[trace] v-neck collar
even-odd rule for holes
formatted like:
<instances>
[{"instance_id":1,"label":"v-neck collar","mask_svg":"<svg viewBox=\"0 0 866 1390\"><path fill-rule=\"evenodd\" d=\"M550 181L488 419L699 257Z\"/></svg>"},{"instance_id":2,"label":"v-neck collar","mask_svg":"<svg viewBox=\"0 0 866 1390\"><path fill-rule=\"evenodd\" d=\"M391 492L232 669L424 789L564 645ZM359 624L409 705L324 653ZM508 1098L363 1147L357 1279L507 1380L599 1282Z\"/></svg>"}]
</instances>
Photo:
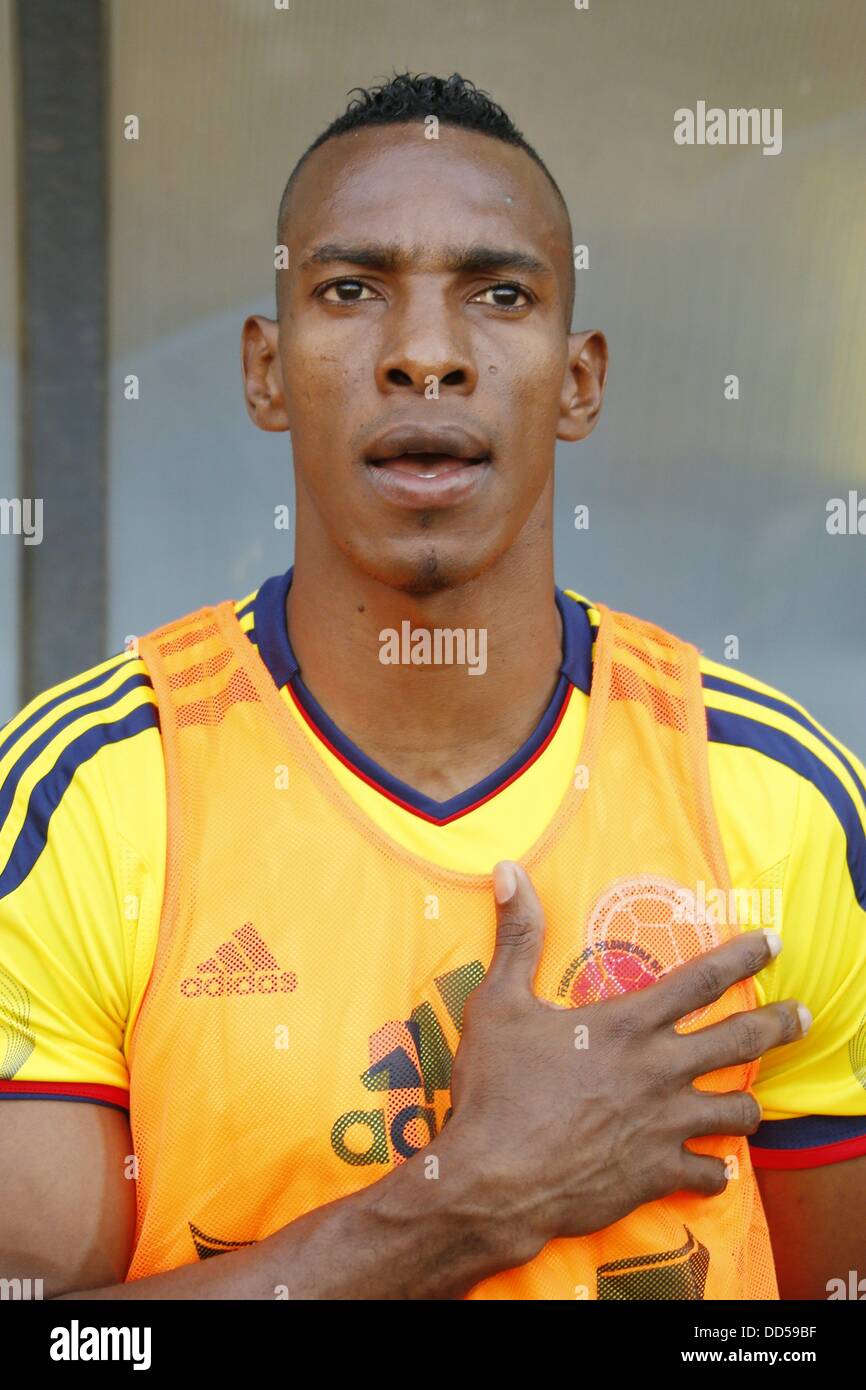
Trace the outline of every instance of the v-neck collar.
<instances>
[{"instance_id":1,"label":"v-neck collar","mask_svg":"<svg viewBox=\"0 0 866 1390\"><path fill-rule=\"evenodd\" d=\"M278 689L286 687L309 726L340 760L365 781L408 810L440 825L467 813L511 784L539 757L557 730L574 687L589 695L592 673L592 629L584 606L555 587L555 599L562 618L563 650L557 685L539 723L521 747L499 767L471 787L441 803L421 793L381 767L340 730L305 685L289 639L286 618L286 600L292 580L293 567L284 573L266 580L254 598L254 637L261 657Z\"/></svg>"}]
</instances>

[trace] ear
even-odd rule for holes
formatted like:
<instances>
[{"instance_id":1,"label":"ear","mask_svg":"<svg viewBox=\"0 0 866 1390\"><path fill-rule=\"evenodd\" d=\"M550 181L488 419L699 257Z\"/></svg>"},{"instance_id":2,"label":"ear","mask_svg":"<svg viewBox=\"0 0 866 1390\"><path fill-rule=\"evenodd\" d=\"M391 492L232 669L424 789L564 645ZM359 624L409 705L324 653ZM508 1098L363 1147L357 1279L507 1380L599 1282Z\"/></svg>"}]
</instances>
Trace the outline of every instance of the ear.
<instances>
[{"instance_id":1,"label":"ear","mask_svg":"<svg viewBox=\"0 0 866 1390\"><path fill-rule=\"evenodd\" d=\"M578 441L588 436L594 428L601 410L608 367L608 351L606 339L600 331L592 330L569 335L568 361L563 382L557 438L566 441Z\"/></svg>"},{"instance_id":2,"label":"ear","mask_svg":"<svg viewBox=\"0 0 866 1390\"><path fill-rule=\"evenodd\" d=\"M264 431L285 431L289 429L279 355L279 325L276 321L260 315L251 315L244 321L241 343L241 362L247 411L254 424Z\"/></svg>"}]
</instances>

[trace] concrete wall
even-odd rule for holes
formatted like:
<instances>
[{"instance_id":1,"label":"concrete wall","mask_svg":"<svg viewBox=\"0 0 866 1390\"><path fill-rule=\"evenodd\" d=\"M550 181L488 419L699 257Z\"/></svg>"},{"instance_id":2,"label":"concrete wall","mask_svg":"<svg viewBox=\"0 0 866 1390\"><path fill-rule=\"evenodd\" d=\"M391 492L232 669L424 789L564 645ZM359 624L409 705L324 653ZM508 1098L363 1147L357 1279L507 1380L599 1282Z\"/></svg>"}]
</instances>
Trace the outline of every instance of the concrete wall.
<instances>
[{"instance_id":1,"label":"concrete wall","mask_svg":"<svg viewBox=\"0 0 866 1390\"><path fill-rule=\"evenodd\" d=\"M587 12L563 0L296 0L283 12L265 0L110 0L110 174L109 581L108 645L208 599L241 595L291 560L291 538L272 529L273 506L293 500L288 437L262 435L247 422L240 387L237 335L246 312L273 308L273 220L283 182L298 154L345 104L347 90L405 67L447 74L456 69L494 93L544 156L566 193L578 241L589 246L590 267L579 274L575 326L604 328L611 342L612 368L605 418L587 445L562 449L558 462L557 565L559 582L667 624L721 660L725 635L739 636L741 668L787 690L861 753L866 751L866 537L826 534L827 499L866 487L866 155L866 9L860 0L652 0L591 1ZM702 100L710 105L783 108L783 152L770 158L754 147L679 148L673 141L673 112ZM124 401L123 378L132 371L141 378L141 400ZM140 117L141 139L123 140L124 116ZM574 531L576 503L590 506L590 530ZM740 401L723 399L727 373L740 376Z\"/></svg>"},{"instance_id":2,"label":"concrete wall","mask_svg":"<svg viewBox=\"0 0 866 1390\"><path fill-rule=\"evenodd\" d=\"M14 96L11 31L11 0L0 0L0 208L5 209L0 219L0 499L19 496L18 390L17 221L16 217ZM19 699L19 571L23 540L20 536L0 534L0 725L11 715Z\"/></svg>"}]
</instances>

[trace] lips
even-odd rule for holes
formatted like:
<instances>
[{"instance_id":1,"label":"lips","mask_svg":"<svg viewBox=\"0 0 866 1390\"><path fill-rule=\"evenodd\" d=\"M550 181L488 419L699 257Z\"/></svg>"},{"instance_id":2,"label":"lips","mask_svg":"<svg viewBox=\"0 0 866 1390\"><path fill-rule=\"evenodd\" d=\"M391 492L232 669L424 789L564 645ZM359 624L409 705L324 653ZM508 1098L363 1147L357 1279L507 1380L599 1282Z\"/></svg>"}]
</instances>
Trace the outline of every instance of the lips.
<instances>
[{"instance_id":1,"label":"lips","mask_svg":"<svg viewBox=\"0 0 866 1390\"><path fill-rule=\"evenodd\" d=\"M454 424L419 425L399 422L383 430L371 440L364 453L367 474L380 496L393 505L411 509L439 509L453 506L471 496L487 473L490 465L490 445L475 432Z\"/></svg>"},{"instance_id":2,"label":"lips","mask_svg":"<svg viewBox=\"0 0 866 1390\"><path fill-rule=\"evenodd\" d=\"M375 466L400 463L415 459L419 461L417 467L420 473L425 463L438 472L449 463L467 464L489 461L490 453L487 443L473 432L454 424L420 425L404 423L389 426L371 440L364 453L365 461Z\"/></svg>"}]
</instances>

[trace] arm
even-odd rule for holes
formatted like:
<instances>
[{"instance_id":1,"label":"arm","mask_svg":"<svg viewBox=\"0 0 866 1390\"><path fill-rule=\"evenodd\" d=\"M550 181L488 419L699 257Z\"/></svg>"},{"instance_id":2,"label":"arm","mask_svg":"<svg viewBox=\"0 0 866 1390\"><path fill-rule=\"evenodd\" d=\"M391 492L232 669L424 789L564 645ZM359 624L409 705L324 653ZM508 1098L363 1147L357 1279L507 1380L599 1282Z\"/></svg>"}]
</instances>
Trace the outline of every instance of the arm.
<instances>
[{"instance_id":1,"label":"arm","mask_svg":"<svg viewBox=\"0 0 866 1390\"><path fill-rule=\"evenodd\" d=\"M825 1300L833 1290L830 1280L841 1279L847 1291L850 1271L856 1271L856 1280L865 1280L857 1296L866 1297L866 1156L834 1164L793 1171L763 1169L756 1172L771 1235L781 1299Z\"/></svg>"},{"instance_id":2,"label":"arm","mask_svg":"<svg viewBox=\"0 0 866 1390\"><path fill-rule=\"evenodd\" d=\"M135 1224L135 1184L124 1177L124 1167L132 1148L128 1120L121 1110L82 1102L6 1099L0 1105L0 1174L4 1193L0 1221L0 1276L44 1280L44 1296L50 1298L69 1289L122 1281L128 1265Z\"/></svg>"},{"instance_id":3,"label":"arm","mask_svg":"<svg viewBox=\"0 0 866 1390\"><path fill-rule=\"evenodd\" d=\"M452 1163L447 1129L426 1151L369 1188L308 1214L255 1246L132 1283L122 1283L131 1254L135 1220L135 1185L123 1172L133 1148L128 1122L121 1111L83 1103L17 1100L4 1102L0 1132L0 1181L4 1194L0 1233L0 1278L43 1278L45 1297L124 1299L273 1299L277 1287L285 1284L290 1298L457 1298L473 1284L510 1262L501 1233L459 1163ZM435 1150L448 1181L426 1182L422 1163Z\"/></svg>"},{"instance_id":4,"label":"arm","mask_svg":"<svg viewBox=\"0 0 866 1390\"><path fill-rule=\"evenodd\" d=\"M792 993L803 999L815 1017L808 1037L797 1049L782 1049L764 1060L755 1090L767 1118L750 1142L773 1247L781 1298L827 1299L829 1280L866 1277L866 997L866 805L859 788L866 785L866 770L852 754L843 752L844 762L823 745L827 779L821 788L802 778L783 889L785 951L759 981L759 993L768 999Z\"/></svg>"}]
</instances>

